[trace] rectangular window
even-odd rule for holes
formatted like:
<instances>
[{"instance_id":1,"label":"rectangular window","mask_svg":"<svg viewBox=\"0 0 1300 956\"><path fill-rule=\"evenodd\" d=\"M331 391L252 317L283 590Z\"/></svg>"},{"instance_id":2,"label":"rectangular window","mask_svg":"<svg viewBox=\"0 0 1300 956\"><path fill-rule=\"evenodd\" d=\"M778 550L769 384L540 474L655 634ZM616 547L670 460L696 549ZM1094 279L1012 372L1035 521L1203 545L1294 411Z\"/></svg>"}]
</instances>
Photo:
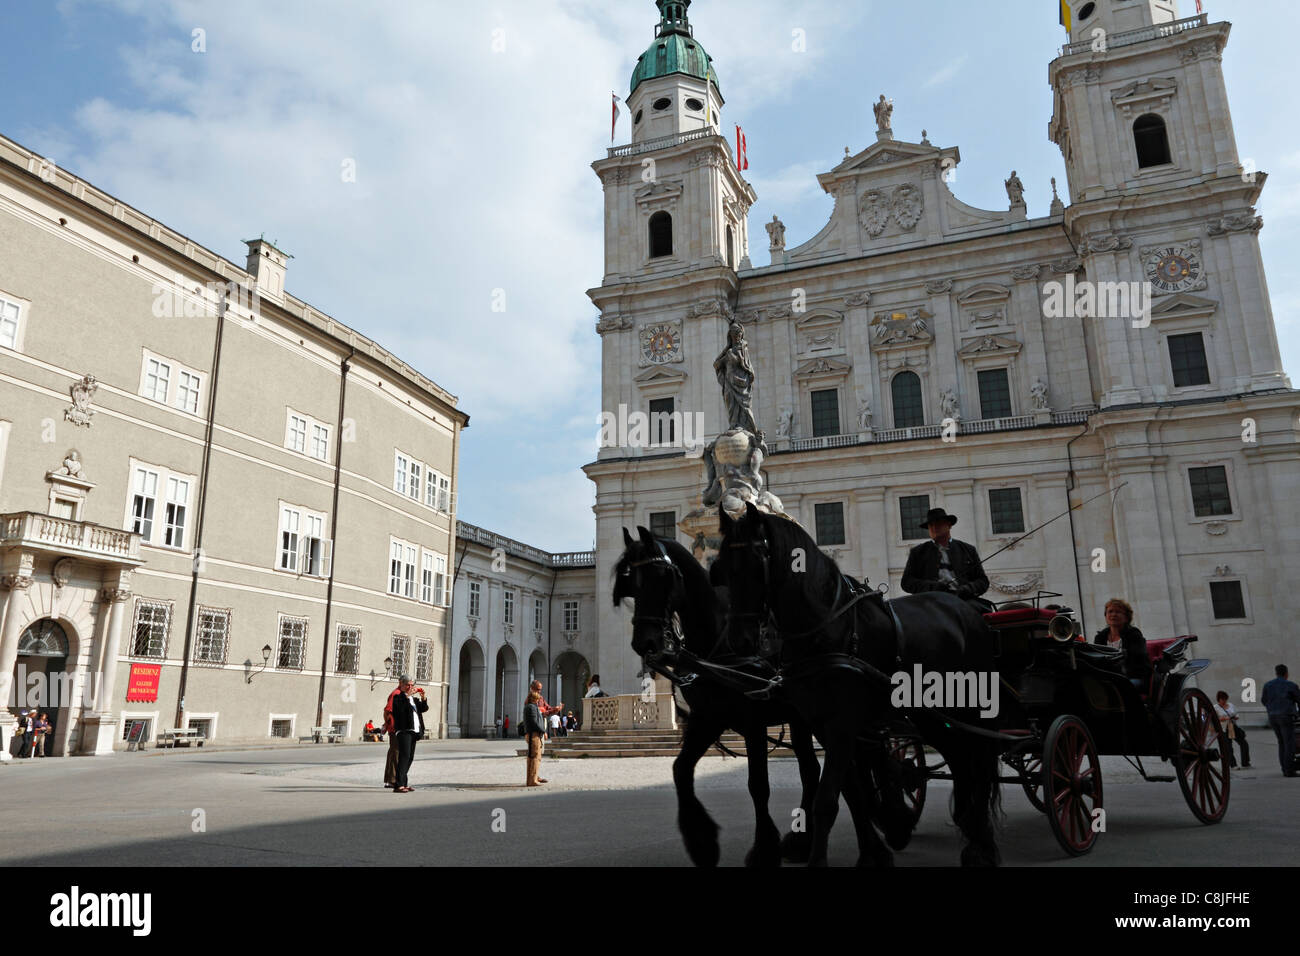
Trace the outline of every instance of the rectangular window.
<instances>
[{"instance_id":1,"label":"rectangular window","mask_svg":"<svg viewBox=\"0 0 1300 956\"><path fill-rule=\"evenodd\" d=\"M674 406L674 398L653 399L649 403L649 417L652 445L672 445L675 441L675 431L673 418Z\"/></svg>"},{"instance_id":2,"label":"rectangular window","mask_svg":"<svg viewBox=\"0 0 1300 956\"><path fill-rule=\"evenodd\" d=\"M323 514L304 513L304 532L300 545L300 561L299 566L304 574L322 577L329 575L329 556L330 544L323 539Z\"/></svg>"},{"instance_id":3,"label":"rectangular window","mask_svg":"<svg viewBox=\"0 0 1300 956\"><path fill-rule=\"evenodd\" d=\"M211 719L190 718L188 721L188 728L192 730L198 731L203 740L207 740L211 738L212 728L212 723Z\"/></svg>"},{"instance_id":4,"label":"rectangular window","mask_svg":"<svg viewBox=\"0 0 1300 956\"><path fill-rule=\"evenodd\" d=\"M432 641L418 641L416 645L416 666L414 678L418 681L430 681L432 677Z\"/></svg>"},{"instance_id":5,"label":"rectangular window","mask_svg":"<svg viewBox=\"0 0 1300 956\"><path fill-rule=\"evenodd\" d=\"M1233 509L1225 466L1188 468L1195 517L1205 517L1232 515Z\"/></svg>"},{"instance_id":6,"label":"rectangular window","mask_svg":"<svg viewBox=\"0 0 1300 956\"><path fill-rule=\"evenodd\" d=\"M286 437L286 447L298 453L306 453L306 439L308 428L308 423L307 419L291 413L288 418Z\"/></svg>"},{"instance_id":7,"label":"rectangular window","mask_svg":"<svg viewBox=\"0 0 1300 956\"><path fill-rule=\"evenodd\" d=\"M538 631L542 630L544 626L544 601L539 598L534 601L534 629Z\"/></svg>"},{"instance_id":8,"label":"rectangular window","mask_svg":"<svg viewBox=\"0 0 1300 956\"><path fill-rule=\"evenodd\" d=\"M996 369L979 371L977 375L982 419L994 419L1010 417L1012 412L1007 368Z\"/></svg>"},{"instance_id":9,"label":"rectangular window","mask_svg":"<svg viewBox=\"0 0 1300 956\"><path fill-rule=\"evenodd\" d=\"M130 739L130 732L132 725L138 720L144 724L144 728L143 733L140 738L141 743L148 742L152 739L152 720L129 717L123 717L123 727L122 740L126 741Z\"/></svg>"},{"instance_id":10,"label":"rectangular window","mask_svg":"<svg viewBox=\"0 0 1300 956\"><path fill-rule=\"evenodd\" d=\"M398 676L409 673L409 651L410 639L405 635L393 634L391 646L392 674Z\"/></svg>"},{"instance_id":11,"label":"rectangular window","mask_svg":"<svg viewBox=\"0 0 1300 956\"><path fill-rule=\"evenodd\" d=\"M515 592L509 589L503 590L503 623L507 625L514 625L515 603Z\"/></svg>"},{"instance_id":12,"label":"rectangular window","mask_svg":"<svg viewBox=\"0 0 1300 956\"><path fill-rule=\"evenodd\" d=\"M198 612L198 621L194 657L195 663L216 664L225 664L228 645L230 622L230 609L215 609L199 607Z\"/></svg>"},{"instance_id":13,"label":"rectangular window","mask_svg":"<svg viewBox=\"0 0 1300 956\"><path fill-rule=\"evenodd\" d=\"M306 639L308 620L304 618L281 616L280 621L278 651L276 657L276 667L281 669L302 670L304 666L306 647Z\"/></svg>"},{"instance_id":14,"label":"rectangular window","mask_svg":"<svg viewBox=\"0 0 1300 956\"><path fill-rule=\"evenodd\" d=\"M649 519L649 528L653 534L659 537L675 541L677 536L676 517L675 512L650 512Z\"/></svg>"},{"instance_id":15,"label":"rectangular window","mask_svg":"<svg viewBox=\"0 0 1300 956\"><path fill-rule=\"evenodd\" d=\"M813 437L834 436L840 434L840 417L838 389L826 389L811 392L812 423Z\"/></svg>"},{"instance_id":16,"label":"rectangular window","mask_svg":"<svg viewBox=\"0 0 1300 956\"><path fill-rule=\"evenodd\" d=\"M178 380L178 387L175 406L179 409L197 415L198 409L200 386L200 376L187 370L180 370Z\"/></svg>"},{"instance_id":17,"label":"rectangular window","mask_svg":"<svg viewBox=\"0 0 1300 956\"><path fill-rule=\"evenodd\" d=\"M336 654L336 673L353 674L359 673L359 655L361 631L360 627L340 624L337 631L338 636Z\"/></svg>"},{"instance_id":18,"label":"rectangular window","mask_svg":"<svg viewBox=\"0 0 1300 956\"><path fill-rule=\"evenodd\" d=\"M18 324L20 312L18 304L4 299L0 299L0 347L17 349Z\"/></svg>"},{"instance_id":19,"label":"rectangular window","mask_svg":"<svg viewBox=\"0 0 1300 956\"><path fill-rule=\"evenodd\" d=\"M413 599L417 596L415 583L418 551L416 547L408 545L405 548L405 558L403 570L404 596Z\"/></svg>"},{"instance_id":20,"label":"rectangular window","mask_svg":"<svg viewBox=\"0 0 1300 956\"><path fill-rule=\"evenodd\" d=\"M132 531L141 535L142 540L147 542L151 541L153 521L157 495L158 473L147 469L137 468L135 472L134 492L132 508Z\"/></svg>"},{"instance_id":21,"label":"rectangular window","mask_svg":"<svg viewBox=\"0 0 1300 956\"><path fill-rule=\"evenodd\" d=\"M279 566L280 570L294 571L298 570L300 528L301 524L301 513L298 509L282 506L281 511L280 536L280 557Z\"/></svg>"},{"instance_id":22,"label":"rectangular window","mask_svg":"<svg viewBox=\"0 0 1300 956\"><path fill-rule=\"evenodd\" d=\"M157 359L150 358L146 360L146 366L144 386L144 396L159 402L166 403L168 394L171 369L169 364Z\"/></svg>"},{"instance_id":23,"label":"rectangular window","mask_svg":"<svg viewBox=\"0 0 1300 956\"><path fill-rule=\"evenodd\" d=\"M434 560L434 603L439 606L446 606L448 599L446 580L447 558L443 555L437 554Z\"/></svg>"},{"instance_id":24,"label":"rectangular window","mask_svg":"<svg viewBox=\"0 0 1300 956\"><path fill-rule=\"evenodd\" d=\"M412 460L409 464L409 477L407 495L413 499L419 502L422 474L422 463Z\"/></svg>"},{"instance_id":25,"label":"rectangular window","mask_svg":"<svg viewBox=\"0 0 1300 956\"><path fill-rule=\"evenodd\" d=\"M579 602L575 600L566 600L563 604L563 614L564 630L568 632L579 631Z\"/></svg>"},{"instance_id":26,"label":"rectangular window","mask_svg":"<svg viewBox=\"0 0 1300 956\"><path fill-rule=\"evenodd\" d=\"M433 508L437 507L438 484L441 476L433 468L428 468L426 471L425 491L424 502L427 507Z\"/></svg>"},{"instance_id":27,"label":"rectangular window","mask_svg":"<svg viewBox=\"0 0 1300 956\"><path fill-rule=\"evenodd\" d=\"M480 615L481 587L480 583L471 581L469 584L469 595L468 616L472 618L478 618Z\"/></svg>"},{"instance_id":28,"label":"rectangular window","mask_svg":"<svg viewBox=\"0 0 1300 956\"><path fill-rule=\"evenodd\" d=\"M846 543L844 519L842 502L832 502L834 503L816 504L814 508L815 512L816 539L819 546L829 546L842 545Z\"/></svg>"},{"instance_id":29,"label":"rectangular window","mask_svg":"<svg viewBox=\"0 0 1300 956\"><path fill-rule=\"evenodd\" d=\"M131 651L132 657L165 658L166 654L171 610L171 602L156 602L137 600Z\"/></svg>"},{"instance_id":30,"label":"rectangular window","mask_svg":"<svg viewBox=\"0 0 1300 956\"><path fill-rule=\"evenodd\" d=\"M184 533L190 483L185 480L169 476L167 480L167 495L165 511L165 521L164 544L181 549L184 545Z\"/></svg>"},{"instance_id":31,"label":"rectangular window","mask_svg":"<svg viewBox=\"0 0 1300 956\"><path fill-rule=\"evenodd\" d=\"M1000 534L1021 533L1025 530L1020 488L990 489L989 494L990 510L992 522L992 533L996 535Z\"/></svg>"},{"instance_id":32,"label":"rectangular window","mask_svg":"<svg viewBox=\"0 0 1300 956\"><path fill-rule=\"evenodd\" d=\"M1247 616L1245 607L1242 589L1240 581L1216 581L1210 583L1210 587L1214 619L1218 620L1227 619L1242 619Z\"/></svg>"},{"instance_id":33,"label":"rectangular window","mask_svg":"<svg viewBox=\"0 0 1300 956\"><path fill-rule=\"evenodd\" d=\"M930 507L930 500L928 495L917 495L915 496L902 496L899 500L902 537L904 541L928 538L928 532L922 524Z\"/></svg>"},{"instance_id":34,"label":"rectangular window","mask_svg":"<svg viewBox=\"0 0 1300 956\"><path fill-rule=\"evenodd\" d=\"M450 478L443 476L439 476L438 481L438 499L437 510L446 513L451 513L450 498Z\"/></svg>"},{"instance_id":35,"label":"rectangular window","mask_svg":"<svg viewBox=\"0 0 1300 956\"><path fill-rule=\"evenodd\" d=\"M394 491L402 495L406 495L407 479L409 464L409 459L405 456L399 453L395 453L394 486Z\"/></svg>"},{"instance_id":36,"label":"rectangular window","mask_svg":"<svg viewBox=\"0 0 1300 956\"><path fill-rule=\"evenodd\" d=\"M329 453L329 436L330 430L328 426L319 424L312 424L312 456L322 461L327 461Z\"/></svg>"},{"instance_id":37,"label":"rectangular window","mask_svg":"<svg viewBox=\"0 0 1300 956\"><path fill-rule=\"evenodd\" d=\"M1168 345L1175 388L1210 384L1210 377L1203 337L1200 332L1168 336Z\"/></svg>"},{"instance_id":38,"label":"rectangular window","mask_svg":"<svg viewBox=\"0 0 1300 956\"><path fill-rule=\"evenodd\" d=\"M288 719L273 719L271 722L271 736L274 738L289 738L292 733L292 720Z\"/></svg>"},{"instance_id":39,"label":"rectangular window","mask_svg":"<svg viewBox=\"0 0 1300 956\"><path fill-rule=\"evenodd\" d=\"M422 564L421 569L421 600L425 603L434 603L434 553L424 551L421 555Z\"/></svg>"}]
</instances>

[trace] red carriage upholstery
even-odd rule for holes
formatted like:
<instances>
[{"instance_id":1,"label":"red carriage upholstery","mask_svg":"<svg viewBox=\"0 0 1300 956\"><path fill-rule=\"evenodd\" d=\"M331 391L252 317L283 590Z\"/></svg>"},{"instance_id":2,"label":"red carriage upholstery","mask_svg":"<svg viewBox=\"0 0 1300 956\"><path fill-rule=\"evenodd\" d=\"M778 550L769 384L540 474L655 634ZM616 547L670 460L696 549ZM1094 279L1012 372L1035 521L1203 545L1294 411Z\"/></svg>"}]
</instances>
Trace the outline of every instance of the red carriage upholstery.
<instances>
[{"instance_id":1,"label":"red carriage upholstery","mask_svg":"<svg viewBox=\"0 0 1300 956\"><path fill-rule=\"evenodd\" d=\"M1031 623L1041 623L1045 625L1055 617L1058 612L1054 610L1030 608L1014 608L984 614L984 619L989 626L994 627Z\"/></svg>"},{"instance_id":2,"label":"red carriage upholstery","mask_svg":"<svg viewBox=\"0 0 1300 956\"><path fill-rule=\"evenodd\" d=\"M1156 640L1147 640L1146 647L1149 659L1153 666L1160 660L1164 651L1175 643L1188 635L1178 637Z\"/></svg>"}]
</instances>

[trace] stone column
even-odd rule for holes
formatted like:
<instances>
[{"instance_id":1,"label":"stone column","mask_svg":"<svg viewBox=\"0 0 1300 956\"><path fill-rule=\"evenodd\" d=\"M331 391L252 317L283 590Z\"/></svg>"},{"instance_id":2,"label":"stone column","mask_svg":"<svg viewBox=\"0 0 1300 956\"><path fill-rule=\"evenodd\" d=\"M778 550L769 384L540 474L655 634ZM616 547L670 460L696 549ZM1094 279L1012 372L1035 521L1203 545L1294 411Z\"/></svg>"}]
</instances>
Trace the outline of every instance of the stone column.
<instances>
[{"instance_id":1,"label":"stone column","mask_svg":"<svg viewBox=\"0 0 1300 956\"><path fill-rule=\"evenodd\" d=\"M117 725L114 703L116 677L127 603L131 596L130 590L122 587L106 587L101 592L102 607L108 606L107 621L101 629L101 638L94 654L94 665L100 679L93 709L83 717L84 727L80 752L95 755L111 754L116 737ZM94 673L89 678L94 679Z\"/></svg>"},{"instance_id":2,"label":"stone column","mask_svg":"<svg viewBox=\"0 0 1300 956\"><path fill-rule=\"evenodd\" d=\"M853 500L857 507L859 543L862 573L873 587L889 582L889 531L885 506L885 490L882 486L856 489L853 494Z\"/></svg>"},{"instance_id":3,"label":"stone column","mask_svg":"<svg viewBox=\"0 0 1300 956\"><path fill-rule=\"evenodd\" d=\"M0 587L8 592L4 607L3 625L0 629L0 729L4 730L4 740L9 741L17 724L16 720L7 708L14 693L13 682L22 616L17 605L33 582L29 565L17 573L7 574L0 578Z\"/></svg>"}]
</instances>

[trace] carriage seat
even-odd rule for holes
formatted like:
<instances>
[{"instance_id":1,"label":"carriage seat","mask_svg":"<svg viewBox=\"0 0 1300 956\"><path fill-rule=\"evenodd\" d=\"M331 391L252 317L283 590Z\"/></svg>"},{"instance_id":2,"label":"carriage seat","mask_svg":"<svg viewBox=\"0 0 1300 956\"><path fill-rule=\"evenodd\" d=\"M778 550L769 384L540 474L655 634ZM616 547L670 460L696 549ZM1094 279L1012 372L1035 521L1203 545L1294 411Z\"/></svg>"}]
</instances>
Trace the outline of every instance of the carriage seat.
<instances>
[{"instance_id":1,"label":"carriage seat","mask_svg":"<svg viewBox=\"0 0 1300 956\"><path fill-rule=\"evenodd\" d=\"M1053 619L1058 612L1050 609L1015 608L983 614L986 624L991 627L1001 627L1010 625L1040 623L1045 625Z\"/></svg>"}]
</instances>

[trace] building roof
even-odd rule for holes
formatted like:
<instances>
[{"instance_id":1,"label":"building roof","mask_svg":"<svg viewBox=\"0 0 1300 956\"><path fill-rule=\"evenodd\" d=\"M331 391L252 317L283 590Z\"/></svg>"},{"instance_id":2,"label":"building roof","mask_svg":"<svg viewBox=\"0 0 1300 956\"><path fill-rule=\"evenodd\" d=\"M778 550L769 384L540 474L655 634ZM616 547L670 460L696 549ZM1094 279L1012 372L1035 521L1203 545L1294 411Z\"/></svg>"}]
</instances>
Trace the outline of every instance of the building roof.
<instances>
[{"instance_id":1,"label":"building roof","mask_svg":"<svg viewBox=\"0 0 1300 956\"><path fill-rule=\"evenodd\" d=\"M673 74L682 74L708 80L721 95L717 77L713 69L711 58L693 36L686 12L691 0L656 0L661 16L655 39L638 60L631 77L629 97L643 81Z\"/></svg>"}]
</instances>

